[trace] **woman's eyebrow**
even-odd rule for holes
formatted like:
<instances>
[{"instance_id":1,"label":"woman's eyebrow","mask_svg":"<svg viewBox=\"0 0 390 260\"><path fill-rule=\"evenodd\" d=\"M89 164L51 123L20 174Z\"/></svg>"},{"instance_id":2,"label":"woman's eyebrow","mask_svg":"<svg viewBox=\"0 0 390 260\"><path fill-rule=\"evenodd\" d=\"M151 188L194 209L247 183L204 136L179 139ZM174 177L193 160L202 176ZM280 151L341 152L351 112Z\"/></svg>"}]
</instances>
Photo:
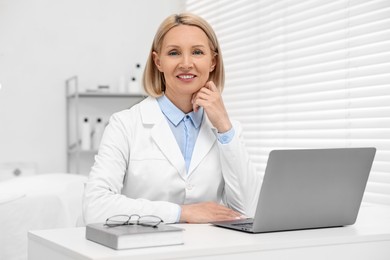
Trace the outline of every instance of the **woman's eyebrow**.
<instances>
[{"instance_id":1,"label":"woman's eyebrow","mask_svg":"<svg viewBox=\"0 0 390 260\"><path fill-rule=\"evenodd\" d=\"M177 45L167 45L166 48L181 48Z\"/></svg>"}]
</instances>

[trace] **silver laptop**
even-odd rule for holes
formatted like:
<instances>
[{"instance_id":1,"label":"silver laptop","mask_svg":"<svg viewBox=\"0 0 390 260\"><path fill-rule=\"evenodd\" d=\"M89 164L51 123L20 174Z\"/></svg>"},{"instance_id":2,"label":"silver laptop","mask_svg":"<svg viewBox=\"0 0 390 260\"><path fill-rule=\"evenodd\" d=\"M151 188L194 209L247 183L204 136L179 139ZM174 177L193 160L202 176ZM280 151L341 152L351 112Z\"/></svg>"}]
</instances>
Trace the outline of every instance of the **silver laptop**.
<instances>
[{"instance_id":1,"label":"silver laptop","mask_svg":"<svg viewBox=\"0 0 390 260\"><path fill-rule=\"evenodd\" d=\"M217 226L255 233L294 230L331 227L350 225L355 223L375 154L376 148L339 148L335 149L278 150L270 152L254 218L232 221L214 222L210 223Z\"/></svg>"}]
</instances>

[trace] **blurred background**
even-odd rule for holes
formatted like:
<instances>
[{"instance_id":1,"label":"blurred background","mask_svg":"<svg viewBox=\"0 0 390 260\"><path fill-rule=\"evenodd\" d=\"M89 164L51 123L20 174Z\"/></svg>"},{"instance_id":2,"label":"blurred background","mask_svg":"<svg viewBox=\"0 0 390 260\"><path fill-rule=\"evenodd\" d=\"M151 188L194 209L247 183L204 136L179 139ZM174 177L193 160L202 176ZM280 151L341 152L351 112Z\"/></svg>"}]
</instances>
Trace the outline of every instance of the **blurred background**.
<instances>
[{"instance_id":1,"label":"blurred background","mask_svg":"<svg viewBox=\"0 0 390 260\"><path fill-rule=\"evenodd\" d=\"M65 80L77 74L81 90L93 89L100 85L118 88L122 80L130 80L132 69L136 63L145 63L157 27L166 16L183 10L184 1L176 0L116 0L112 1L102 0L76 0L62 1L40 0L0 0L0 172L13 171L17 168L40 173L66 171L66 113Z\"/></svg>"}]
</instances>

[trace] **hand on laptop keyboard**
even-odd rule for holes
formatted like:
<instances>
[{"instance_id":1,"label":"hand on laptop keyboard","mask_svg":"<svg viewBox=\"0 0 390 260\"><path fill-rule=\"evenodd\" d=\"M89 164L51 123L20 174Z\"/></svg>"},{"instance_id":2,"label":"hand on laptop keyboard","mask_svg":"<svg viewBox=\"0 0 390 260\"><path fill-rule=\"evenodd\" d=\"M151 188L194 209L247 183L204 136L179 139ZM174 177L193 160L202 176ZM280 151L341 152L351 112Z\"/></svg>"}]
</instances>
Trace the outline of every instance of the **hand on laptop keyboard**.
<instances>
[{"instance_id":1,"label":"hand on laptop keyboard","mask_svg":"<svg viewBox=\"0 0 390 260\"><path fill-rule=\"evenodd\" d=\"M220 221L240 219L242 218L242 214L224 206L214 202L203 202L199 203L186 205L181 206L182 211L181 215L180 222L195 223L207 223L215 221Z\"/></svg>"}]
</instances>

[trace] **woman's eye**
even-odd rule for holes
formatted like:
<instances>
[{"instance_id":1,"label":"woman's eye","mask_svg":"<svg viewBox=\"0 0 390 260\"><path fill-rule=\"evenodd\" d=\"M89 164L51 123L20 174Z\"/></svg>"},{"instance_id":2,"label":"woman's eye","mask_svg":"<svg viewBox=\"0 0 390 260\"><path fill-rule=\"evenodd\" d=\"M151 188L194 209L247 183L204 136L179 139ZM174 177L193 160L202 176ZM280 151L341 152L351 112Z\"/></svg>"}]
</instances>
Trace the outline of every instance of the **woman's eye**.
<instances>
[{"instance_id":1,"label":"woman's eye","mask_svg":"<svg viewBox=\"0 0 390 260\"><path fill-rule=\"evenodd\" d=\"M175 56L179 55L179 52L177 51L171 51L167 54L170 56Z\"/></svg>"},{"instance_id":2,"label":"woman's eye","mask_svg":"<svg viewBox=\"0 0 390 260\"><path fill-rule=\"evenodd\" d=\"M194 50L193 53L195 55L202 55L205 53L203 51L199 50Z\"/></svg>"}]
</instances>

